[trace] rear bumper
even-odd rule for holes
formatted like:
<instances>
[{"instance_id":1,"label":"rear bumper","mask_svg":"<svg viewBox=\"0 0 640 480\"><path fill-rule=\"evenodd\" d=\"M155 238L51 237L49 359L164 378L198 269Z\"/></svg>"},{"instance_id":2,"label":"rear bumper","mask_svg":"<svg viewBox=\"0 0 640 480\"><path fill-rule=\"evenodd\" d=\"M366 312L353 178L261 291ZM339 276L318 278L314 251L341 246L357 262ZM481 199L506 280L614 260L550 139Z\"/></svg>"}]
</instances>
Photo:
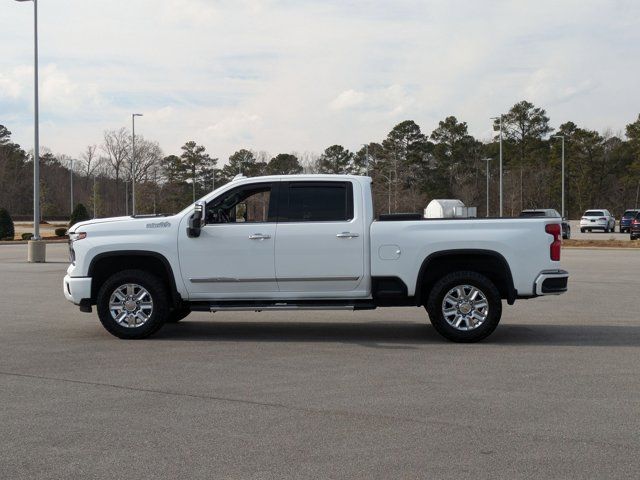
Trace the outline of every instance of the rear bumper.
<instances>
[{"instance_id":1,"label":"rear bumper","mask_svg":"<svg viewBox=\"0 0 640 480\"><path fill-rule=\"evenodd\" d=\"M558 269L559 270L547 270L540 272L534 283L534 291L535 295L558 295L566 292L568 288L568 282L569 274L567 271Z\"/></svg>"},{"instance_id":2,"label":"rear bumper","mask_svg":"<svg viewBox=\"0 0 640 480\"><path fill-rule=\"evenodd\" d=\"M82 300L91 299L91 277L72 277L65 275L63 282L63 290L65 298L76 305L81 305Z\"/></svg>"}]
</instances>

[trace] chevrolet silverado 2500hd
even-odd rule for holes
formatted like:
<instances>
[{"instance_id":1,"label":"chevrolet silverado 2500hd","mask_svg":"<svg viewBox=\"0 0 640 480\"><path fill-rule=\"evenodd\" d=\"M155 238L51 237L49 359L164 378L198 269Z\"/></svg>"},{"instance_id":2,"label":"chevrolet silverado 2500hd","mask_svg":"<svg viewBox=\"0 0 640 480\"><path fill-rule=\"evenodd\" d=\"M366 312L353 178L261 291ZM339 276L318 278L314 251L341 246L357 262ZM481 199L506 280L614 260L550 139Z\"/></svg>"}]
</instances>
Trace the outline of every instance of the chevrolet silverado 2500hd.
<instances>
[{"instance_id":1,"label":"chevrolet silverado 2500hd","mask_svg":"<svg viewBox=\"0 0 640 480\"><path fill-rule=\"evenodd\" d=\"M424 306L435 329L451 341L470 342L482 339L495 329L501 317L503 298L511 305L518 299L566 292L569 273L560 268L561 229L559 218L481 219L446 219L426 220L410 215L386 215L375 221L370 178L346 175L294 175L235 179L177 214L169 216L140 216L97 219L73 225L69 232L71 264L63 281L64 296L88 313L95 304L100 321L108 331L119 338L143 338L157 331L166 322L177 322L192 311L328 309L367 309L396 306Z\"/></svg>"}]
</instances>

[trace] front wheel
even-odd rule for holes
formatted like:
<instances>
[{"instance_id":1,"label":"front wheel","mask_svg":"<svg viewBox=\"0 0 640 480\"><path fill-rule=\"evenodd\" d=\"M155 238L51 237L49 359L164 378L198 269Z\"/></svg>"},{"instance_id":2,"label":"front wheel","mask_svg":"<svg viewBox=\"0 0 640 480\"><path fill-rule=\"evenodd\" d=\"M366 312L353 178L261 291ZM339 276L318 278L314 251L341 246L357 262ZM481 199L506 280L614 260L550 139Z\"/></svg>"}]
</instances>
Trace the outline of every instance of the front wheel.
<instances>
[{"instance_id":1,"label":"front wheel","mask_svg":"<svg viewBox=\"0 0 640 480\"><path fill-rule=\"evenodd\" d=\"M483 339L492 333L500 322L502 307L500 293L490 279L476 272L468 271L458 271L446 275L435 284L430 292L426 308L431 322L436 331L449 340L456 342L476 342Z\"/></svg>"},{"instance_id":2,"label":"front wheel","mask_svg":"<svg viewBox=\"0 0 640 480\"><path fill-rule=\"evenodd\" d=\"M137 339L144 338L154 333L163 326L169 315L168 294L164 285L156 276L141 270L124 270L109 277L102 285L97 296L97 311L101 322L105 329L115 336L124 339Z\"/></svg>"}]
</instances>

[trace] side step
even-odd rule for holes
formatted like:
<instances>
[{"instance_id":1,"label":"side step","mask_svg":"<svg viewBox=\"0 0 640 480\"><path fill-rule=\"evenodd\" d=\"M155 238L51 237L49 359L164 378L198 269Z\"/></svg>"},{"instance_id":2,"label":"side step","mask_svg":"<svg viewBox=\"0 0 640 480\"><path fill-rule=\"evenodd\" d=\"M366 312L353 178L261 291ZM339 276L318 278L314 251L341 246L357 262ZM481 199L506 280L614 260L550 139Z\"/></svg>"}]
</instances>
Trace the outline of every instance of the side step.
<instances>
[{"instance_id":1,"label":"side step","mask_svg":"<svg viewBox=\"0 0 640 480\"><path fill-rule=\"evenodd\" d=\"M193 302L189 305L192 311L205 311L209 312L230 311L250 311L259 312L264 310L269 311L313 310L366 310L375 309L376 305L367 300L361 301L346 301L342 302L338 301L312 300L290 301L231 301L209 302Z\"/></svg>"}]
</instances>

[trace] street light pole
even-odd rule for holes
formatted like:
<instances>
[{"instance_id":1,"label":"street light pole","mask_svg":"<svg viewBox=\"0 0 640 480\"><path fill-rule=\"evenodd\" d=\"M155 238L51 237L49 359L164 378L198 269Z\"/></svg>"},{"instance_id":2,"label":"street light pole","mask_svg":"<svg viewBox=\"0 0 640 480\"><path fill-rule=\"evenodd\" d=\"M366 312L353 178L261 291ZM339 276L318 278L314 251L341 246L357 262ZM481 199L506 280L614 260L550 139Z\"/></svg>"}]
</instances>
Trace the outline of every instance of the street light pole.
<instances>
[{"instance_id":1,"label":"street light pole","mask_svg":"<svg viewBox=\"0 0 640 480\"><path fill-rule=\"evenodd\" d=\"M132 215L135 216L135 210L136 212L135 203L135 180L134 176L135 172L135 116L143 116L143 114L137 113L132 113L132 152L131 169L132 203Z\"/></svg>"},{"instance_id":2,"label":"street light pole","mask_svg":"<svg viewBox=\"0 0 640 480\"><path fill-rule=\"evenodd\" d=\"M489 162L493 159L489 158L485 158L486 164L486 213L486 217L489 217L489 210L490 208L489 195L490 177Z\"/></svg>"},{"instance_id":3,"label":"street light pole","mask_svg":"<svg viewBox=\"0 0 640 480\"><path fill-rule=\"evenodd\" d=\"M499 120L499 216L502 217L503 215L503 116L502 114L497 117L490 117L494 120Z\"/></svg>"},{"instance_id":4,"label":"street light pole","mask_svg":"<svg viewBox=\"0 0 640 480\"><path fill-rule=\"evenodd\" d=\"M38 87L39 83L38 66L38 23L37 0L15 0L20 2L29 1L33 1L34 7L34 158L33 181L34 205L33 209L34 229L33 241L28 244L28 261L33 262L44 262L46 257L46 244L40 242L41 238L39 225L40 221L40 187L39 158L39 92Z\"/></svg>"},{"instance_id":5,"label":"street light pole","mask_svg":"<svg viewBox=\"0 0 640 480\"><path fill-rule=\"evenodd\" d=\"M565 215L565 137L562 135L557 135L552 138L558 138L562 140L561 166L561 215L564 219Z\"/></svg>"},{"instance_id":6,"label":"street light pole","mask_svg":"<svg viewBox=\"0 0 640 480\"><path fill-rule=\"evenodd\" d=\"M366 158L365 161L366 175L369 176L369 155L368 144L363 144L361 145L365 147L365 154Z\"/></svg>"},{"instance_id":7,"label":"street light pole","mask_svg":"<svg viewBox=\"0 0 640 480\"><path fill-rule=\"evenodd\" d=\"M74 213L73 212L74 205L73 186L73 163L74 163L73 159L70 159L70 214Z\"/></svg>"}]
</instances>

